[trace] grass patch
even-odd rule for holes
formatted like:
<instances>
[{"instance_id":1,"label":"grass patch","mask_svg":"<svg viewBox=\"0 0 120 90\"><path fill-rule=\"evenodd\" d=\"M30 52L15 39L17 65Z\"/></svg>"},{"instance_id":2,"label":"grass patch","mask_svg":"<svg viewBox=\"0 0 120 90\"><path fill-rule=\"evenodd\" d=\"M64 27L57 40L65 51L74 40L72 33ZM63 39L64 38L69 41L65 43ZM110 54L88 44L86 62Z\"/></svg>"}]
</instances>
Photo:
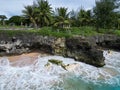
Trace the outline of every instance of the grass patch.
<instances>
[{"instance_id":1,"label":"grass patch","mask_svg":"<svg viewBox=\"0 0 120 90\"><path fill-rule=\"evenodd\" d=\"M71 37L75 35L90 36L92 36L102 34L114 34L120 36L120 30L115 30L109 29L111 30L103 29L99 29L99 32L96 31L94 27L89 27L85 26L87 27L71 27L71 28L67 30L63 29L62 30L54 29L51 27L45 27L38 29L24 30L0 30L0 33L7 34L9 36L13 36L17 35L26 34L26 35L29 34L33 34L47 36L63 37Z\"/></svg>"},{"instance_id":2,"label":"grass patch","mask_svg":"<svg viewBox=\"0 0 120 90\"><path fill-rule=\"evenodd\" d=\"M72 27L71 30L72 35L77 35L88 36L97 35L98 34L93 27Z\"/></svg>"},{"instance_id":3,"label":"grass patch","mask_svg":"<svg viewBox=\"0 0 120 90\"><path fill-rule=\"evenodd\" d=\"M26 34L26 35L29 34L34 34L38 35L49 36L62 37L70 37L73 35L63 32L58 32L54 30L53 31L51 27L45 27L40 29L24 30L0 30L0 33L4 34L8 34L7 35L12 37L12 36Z\"/></svg>"},{"instance_id":4,"label":"grass patch","mask_svg":"<svg viewBox=\"0 0 120 90\"><path fill-rule=\"evenodd\" d=\"M26 34L33 33L35 31L33 30L28 31L24 30L25 31L21 30L0 30L0 33L5 34L7 34L9 36L13 36L17 35Z\"/></svg>"},{"instance_id":5,"label":"grass patch","mask_svg":"<svg viewBox=\"0 0 120 90\"><path fill-rule=\"evenodd\" d=\"M114 33L115 35L120 36L120 30L115 30Z\"/></svg>"}]
</instances>

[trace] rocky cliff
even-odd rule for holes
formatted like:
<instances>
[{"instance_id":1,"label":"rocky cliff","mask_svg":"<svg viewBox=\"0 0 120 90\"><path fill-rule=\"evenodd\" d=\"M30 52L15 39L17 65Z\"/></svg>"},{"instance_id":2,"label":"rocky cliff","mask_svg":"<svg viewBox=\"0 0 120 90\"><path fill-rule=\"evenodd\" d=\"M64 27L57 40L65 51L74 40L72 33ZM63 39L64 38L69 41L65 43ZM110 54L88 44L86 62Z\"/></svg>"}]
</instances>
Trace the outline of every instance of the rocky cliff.
<instances>
[{"instance_id":1,"label":"rocky cliff","mask_svg":"<svg viewBox=\"0 0 120 90\"><path fill-rule=\"evenodd\" d=\"M89 37L87 37L87 40L97 45L98 46L108 49L112 49L115 50L120 51L120 37L118 36L106 34L104 35L100 35Z\"/></svg>"},{"instance_id":2,"label":"rocky cliff","mask_svg":"<svg viewBox=\"0 0 120 90\"><path fill-rule=\"evenodd\" d=\"M88 64L94 65L95 66L100 67L105 65L103 54L103 51L102 51L97 48L97 43L99 42L95 41L98 39L93 38L89 39L84 37L80 37L64 38L59 38L48 36L43 36L32 34L22 34L11 36L6 35L8 34L0 34L0 55L8 55L21 54L27 52L31 52L33 50L40 50L51 54L58 55L62 55L62 56L74 58L75 60L84 62ZM93 40L92 42L90 41Z\"/></svg>"},{"instance_id":3,"label":"rocky cliff","mask_svg":"<svg viewBox=\"0 0 120 90\"><path fill-rule=\"evenodd\" d=\"M92 44L90 41L85 38L81 37L76 37L72 38L66 39L67 56L69 57L73 57L75 60L84 62L88 64L94 65L95 66L100 67L105 65L103 54L103 51L98 49L97 50L96 44Z\"/></svg>"}]
</instances>

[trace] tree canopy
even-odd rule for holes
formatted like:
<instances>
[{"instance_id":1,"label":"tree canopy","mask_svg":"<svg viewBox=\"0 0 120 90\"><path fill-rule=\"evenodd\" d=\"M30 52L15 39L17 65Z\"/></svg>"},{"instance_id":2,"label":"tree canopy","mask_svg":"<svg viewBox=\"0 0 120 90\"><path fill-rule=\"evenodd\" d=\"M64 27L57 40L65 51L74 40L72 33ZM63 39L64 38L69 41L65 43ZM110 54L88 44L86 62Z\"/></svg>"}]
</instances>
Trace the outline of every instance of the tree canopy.
<instances>
[{"instance_id":1,"label":"tree canopy","mask_svg":"<svg viewBox=\"0 0 120 90\"><path fill-rule=\"evenodd\" d=\"M117 28L115 29L120 29L120 0L95 0L95 7L89 10L85 10L84 8L79 9L75 11L75 10L70 11L69 8L63 7L55 8L55 10L54 11L51 5L48 0L37 0L35 3L34 1L32 5L28 5L24 7L24 10L22 10L23 14L23 16L12 16L8 21L9 23L13 23L16 25L22 25L20 24L26 25L26 24L30 26L35 28L39 28L47 26L58 28L62 28L62 29L67 26L76 27L91 26L96 28L97 31L99 28L108 29L112 29ZM5 24L4 19L5 21L6 17L5 15L0 15L0 19L3 26Z\"/></svg>"},{"instance_id":2,"label":"tree canopy","mask_svg":"<svg viewBox=\"0 0 120 90\"><path fill-rule=\"evenodd\" d=\"M110 28L115 27L115 23L117 19L116 16L117 18L117 11L118 7L119 7L117 3L118 3L118 0L96 0L96 6L93 8L95 20L96 22L96 27L98 28L102 27L100 28Z\"/></svg>"},{"instance_id":3,"label":"tree canopy","mask_svg":"<svg viewBox=\"0 0 120 90\"><path fill-rule=\"evenodd\" d=\"M69 25L70 23L69 18L69 14L67 10L69 9L62 7L59 8L56 8L54 14L55 22L54 20L54 25L55 27L64 28L65 25Z\"/></svg>"},{"instance_id":4,"label":"tree canopy","mask_svg":"<svg viewBox=\"0 0 120 90\"><path fill-rule=\"evenodd\" d=\"M0 15L0 19L2 23L2 25L6 25L5 24L4 20L8 18L4 15Z\"/></svg>"},{"instance_id":5,"label":"tree canopy","mask_svg":"<svg viewBox=\"0 0 120 90\"><path fill-rule=\"evenodd\" d=\"M19 26L17 25L21 25L22 21L22 17L20 16L12 16L9 20L9 24L13 25L12 24Z\"/></svg>"},{"instance_id":6,"label":"tree canopy","mask_svg":"<svg viewBox=\"0 0 120 90\"><path fill-rule=\"evenodd\" d=\"M46 26L50 25L51 21L51 9L52 9L49 3L47 2L49 1L42 0L38 0L38 1L33 3L33 5L29 6L25 6L25 10L23 10L24 15L25 17L30 19L34 26L35 27L42 27L46 25L48 25Z\"/></svg>"}]
</instances>

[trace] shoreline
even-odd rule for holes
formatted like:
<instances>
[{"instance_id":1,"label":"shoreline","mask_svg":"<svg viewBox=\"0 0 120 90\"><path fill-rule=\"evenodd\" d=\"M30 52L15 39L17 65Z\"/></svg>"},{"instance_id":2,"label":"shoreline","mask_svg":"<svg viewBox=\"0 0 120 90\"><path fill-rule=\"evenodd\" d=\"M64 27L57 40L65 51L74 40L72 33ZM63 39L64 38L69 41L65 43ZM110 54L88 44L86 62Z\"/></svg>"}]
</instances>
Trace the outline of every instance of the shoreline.
<instances>
[{"instance_id":1,"label":"shoreline","mask_svg":"<svg viewBox=\"0 0 120 90\"><path fill-rule=\"evenodd\" d=\"M33 64L38 57L38 56L42 57L50 55L50 54L44 52L36 51L31 51L33 52L25 53L24 53L20 55L10 55L0 56L0 59L5 58L7 58L12 66L24 66Z\"/></svg>"},{"instance_id":2,"label":"shoreline","mask_svg":"<svg viewBox=\"0 0 120 90\"><path fill-rule=\"evenodd\" d=\"M56 76L59 77L55 80L62 80L64 77L69 77L67 79L69 78L70 74L68 73L74 73L72 75L74 75L78 77L78 75L80 76L80 80L85 80L85 85L86 83L86 79L89 83L90 82L92 81L93 85L94 86L98 85L100 82L102 86L103 84L107 85L110 85L111 87L116 84L119 85L116 81L120 79L116 77L120 74L116 71L119 69L119 66L116 67L115 65L111 66L111 64L115 61L110 57L114 57L110 55L116 55L116 52L114 52L111 54L105 54L109 52L105 51L104 54L106 56L107 60L106 60L108 65L101 68L94 67L90 65L87 65L87 64L75 61L74 60L74 59L69 58L65 58L61 56L52 56L42 52L36 52L26 53L21 55L15 56L10 56L7 58L11 60L10 65L10 67L6 67L7 65L0 70L4 70L0 72L2 73L1 76L1 77L5 77L5 79L8 75L8 77L6 80L12 79L11 83L19 81L26 80L26 77L28 81L28 85L31 85L31 83L29 80L30 80L35 83L35 81L33 81L33 77L34 78L40 82L40 84L44 84L48 83L53 82L53 86L54 84L55 83L59 83L59 81L54 81ZM61 66L53 64L52 63L48 64L48 61L49 59L62 60L64 64L68 65L69 64L70 66L70 67L68 66L68 71L64 70L63 69ZM73 78L75 81L75 83L73 80L72 82L74 82L74 85L82 82L77 81ZM117 57L114 58L118 58L120 53L118 53ZM14 76L17 79L15 80L14 78L10 78ZM66 81L65 81L68 85L69 86L69 82ZM115 59L117 60L115 63L119 60ZM78 64L75 64L76 62ZM47 63L48 65L48 66L46 65ZM114 68L115 66L116 68L116 69ZM6 59L5 62L7 61ZM23 86L25 85L24 83ZM49 76L49 80L48 78ZM21 58L22 57L24 58ZM14 59L16 60L13 60ZM39 62L36 62L37 61ZM75 68L74 66L75 65ZM9 74L6 74L7 73ZM2 79L1 80L2 82ZM36 82L37 84L37 81ZM44 81L46 82L43 82ZM70 82L71 83L71 80Z\"/></svg>"}]
</instances>

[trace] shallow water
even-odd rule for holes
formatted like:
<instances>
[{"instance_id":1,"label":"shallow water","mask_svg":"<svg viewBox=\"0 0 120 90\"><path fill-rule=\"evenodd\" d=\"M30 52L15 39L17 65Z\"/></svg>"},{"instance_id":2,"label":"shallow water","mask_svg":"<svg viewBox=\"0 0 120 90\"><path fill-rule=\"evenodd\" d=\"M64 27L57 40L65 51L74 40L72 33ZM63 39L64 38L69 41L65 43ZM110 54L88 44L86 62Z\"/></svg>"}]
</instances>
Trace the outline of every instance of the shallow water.
<instances>
[{"instance_id":1,"label":"shallow water","mask_svg":"<svg viewBox=\"0 0 120 90\"><path fill-rule=\"evenodd\" d=\"M106 61L105 59L106 64L105 66L101 68L97 68L86 64L84 63L74 61L74 59L61 57L62 56L50 56L42 57L38 56L38 59L35 60L34 63L30 64L25 64L25 62L29 63L28 59L25 59L18 62L9 62L9 60L5 57L1 58L0 61L0 90L120 90L120 53L118 52L112 52L108 54L108 52L106 51L104 51L104 55L106 59ZM45 66L48 62L49 59L55 59L62 60L64 64L71 64L75 63L80 64L75 67L67 71L60 66L54 65L55 64L50 64L50 66ZM19 64L13 67L13 63Z\"/></svg>"}]
</instances>

